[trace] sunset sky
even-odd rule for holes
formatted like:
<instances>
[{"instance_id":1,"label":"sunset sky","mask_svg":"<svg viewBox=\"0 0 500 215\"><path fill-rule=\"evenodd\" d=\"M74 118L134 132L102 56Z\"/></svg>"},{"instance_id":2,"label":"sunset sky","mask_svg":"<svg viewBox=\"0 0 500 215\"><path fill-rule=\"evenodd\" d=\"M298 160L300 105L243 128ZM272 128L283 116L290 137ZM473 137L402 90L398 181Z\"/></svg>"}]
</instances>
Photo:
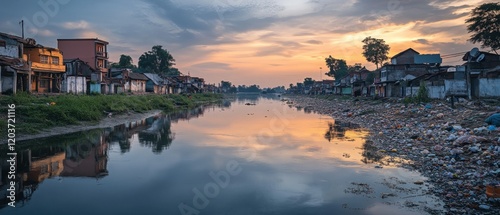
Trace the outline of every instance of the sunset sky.
<instances>
[{"instance_id":1,"label":"sunset sky","mask_svg":"<svg viewBox=\"0 0 500 215\"><path fill-rule=\"evenodd\" d=\"M185 74L203 77L209 83L217 83L225 79L237 85L258 84L264 88L281 85L287 86L291 83L302 82L305 77L320 79L320 73L328 71L323 59L329 55L346 60L348 64L361 63L369 69L375 69L374 64L367 62L362 55L362 40L368 36L383 39L391 46L390 56L411 47L423 54L432 53L450 54L468 51L476 45L467 42L468 36L464 22L471 9L482 3L497 1L465 0L249 0L110 0L105 1L89 0L85 1L69 0L5 0L0 9L0 32L21 35L19 21L25 20L26 37L33 38L42 45L56 47L58 38L99 38L109 42L110 61L116 62L121 54L131 55L136 65L140 55L155 45L163 45L176 59L177 67ZM444 64L454 65L462 63L460 57L444 59Z\"/></svg>"}]
</instances>

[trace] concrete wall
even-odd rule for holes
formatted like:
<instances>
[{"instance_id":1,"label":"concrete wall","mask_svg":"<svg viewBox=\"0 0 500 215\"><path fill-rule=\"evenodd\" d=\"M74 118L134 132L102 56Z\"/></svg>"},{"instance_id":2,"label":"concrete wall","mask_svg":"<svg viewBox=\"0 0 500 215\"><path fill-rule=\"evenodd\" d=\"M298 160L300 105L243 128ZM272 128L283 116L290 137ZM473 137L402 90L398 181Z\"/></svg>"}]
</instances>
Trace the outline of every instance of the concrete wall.
<instances>
[{"instance_id":1,"label":"concrete wall","mask_svg":"<svg viewBox=\"0 0 500 215\"><path fill-rule=\"evenodd\" d=\"M68 93L85 94L87 90L87 86L86 79L85 77L72 76L68 76L64 81L63 79L62 88L62 92Z\"/></svg>"},{"instance_id":2,"label":"concrete wall","mask_svg":"<svg viewBox=\"0 0 500 215\"><path fill-rule=\"evenodd\" d=\"M63 54L65 59L73 59L78 58L85 62L87 62L92 68L96 69L96 60L95 55L96 49L95 40L74 40L70 41L64 40L58 40L58 48Z\"/></svg>"},{"instance_id":3,"label":"concrete wall","mask_svg":"<svg viewBox=\"0 0 500 215\"><path fill-rule=\"evenodd\" d=\"M445 86L446 92L447 94L458 95L468 95L467 90L467 85L465 80L445 80Z\"/></svg>"},{"instance_id":4,"label":"concrete wall","mask_svg":"<svg viewBox=\"0 0 500 215\"><path fill-rule=\"evenodd\" d=\"M427 87L429 98L436 99L444 99L446 95L445 86L427 86Z\"/></svg>"},{"instance_id":5,"label":"concrete wall","mask_svg":"<svg viewBox=\"0 0 500 215\"><path fill-rule=\"evenodd\" d=\"M483 79L479 79L479 96L482 97L487 97L500 96L500 79L486 78L481 78Z\"/></svg>"},{"instance_id":6,"label":"concrete wall","mask_svg":"<svg viewBox=\"0 0 500 215\"><path fill-rule=\"evenodd\" d=\"M146 90L146 82L141 80L131 80L130 83L130 91L133 92L145 92Z\"/></svg>"},{"instance_id":7,"label":"concrete wall","mask_svg":"<svg viewBox=\"0 0 500 215\"><path fill-rule=\"evenodd\" d=\"M0 55L2 55L17 58L19 57L19 48L17 44L9 44L6 40L6 47L1 47L0 45Z\"/></svg>"}]
</instances>

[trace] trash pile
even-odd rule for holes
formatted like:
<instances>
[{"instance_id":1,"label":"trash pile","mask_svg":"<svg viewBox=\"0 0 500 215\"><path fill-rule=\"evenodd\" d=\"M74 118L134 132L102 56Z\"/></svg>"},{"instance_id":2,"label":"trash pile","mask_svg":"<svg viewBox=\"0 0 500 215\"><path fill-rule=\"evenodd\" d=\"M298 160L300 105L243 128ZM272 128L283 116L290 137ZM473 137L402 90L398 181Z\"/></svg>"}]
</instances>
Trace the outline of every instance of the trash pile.
<instances>
[{"instance_id":1,"label":"trash pile","mask_svg":"<svg viewBox=\"0 0 500 215\"><path fill-rule=\"evenodd\" d=\"M315 112L332 116L334 119L358 124L371 131L371 135L366 138L378 149L378 153L399 157L413 162L399 163L402 167L418 171L429 180L425 182L434 185L433 191L435 195L441 197L446 204L445 208L451 213L484 214L500 214L500 109L493 105L484 104L479 102L467 102L459 103L454 110L445 101L435 101L425 104L404 104L398 99L381 100L365 99L347 100L343 99L329 100L298 96L290 98L295 106L309 106Z\"/></svg>"}]
</instances>

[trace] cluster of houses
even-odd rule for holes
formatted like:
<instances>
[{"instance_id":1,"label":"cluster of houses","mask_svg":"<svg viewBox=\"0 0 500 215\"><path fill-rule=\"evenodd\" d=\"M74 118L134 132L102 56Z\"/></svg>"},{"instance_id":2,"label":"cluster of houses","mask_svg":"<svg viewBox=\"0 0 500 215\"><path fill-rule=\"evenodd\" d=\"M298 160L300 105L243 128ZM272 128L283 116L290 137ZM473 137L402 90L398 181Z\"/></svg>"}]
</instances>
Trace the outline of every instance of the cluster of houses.
<instances>
[{"instance_id":1,"label":"cluster of houses","mask_svg":"<svg viewBox=\"0 0 500 215\"><path fill-rule=\"evenodd\" d=\"M0 94L14 94L21 91L33 93L66 93L85 94L146 93L165 94L188 93L215 92L219 89L214 85L206 84L203 78L185 76L163 77L157 74L149 73L134 73L131 69L123 68L109 68L107 47L109 43L96 38L88 39L57 39L58 48L47 47L36 43L34 39L20 37L0 32Z\"/></svg>"},{"instance_id":2,"label":"cluster of houses","mask_svg":"<svg viewBox=\"0 0 500 215\"><path fill-rule=\"evenodd\" d=\"M469 99L491 97L496 97L500 96L500 55L481 51L475 48L470 51L465 53L462 58L464 64L456 66L441 66L442 60L440 54L422 54L411 48L410 48L392 57L390 63L386 63L380 68L374 71L370 71L365 68L351 71L344 77L339 80L329 80L315 81L300 83L288 89L289 93L318 95L316 94L333 94L359 96L396 97L409 97L416 96L421 85L427 87L428 97L436 99L443 99L451 96L469 98Z\"/></svg>"}]
</instances>

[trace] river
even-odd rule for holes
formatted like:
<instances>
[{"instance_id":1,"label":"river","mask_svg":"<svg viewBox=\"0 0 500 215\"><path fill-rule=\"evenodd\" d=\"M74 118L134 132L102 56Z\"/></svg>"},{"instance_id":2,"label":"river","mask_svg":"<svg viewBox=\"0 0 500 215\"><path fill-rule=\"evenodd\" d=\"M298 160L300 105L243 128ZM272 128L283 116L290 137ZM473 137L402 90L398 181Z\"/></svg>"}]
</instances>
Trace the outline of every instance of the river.
<instances>
[{"instance_id":1,"label":"river","mask_svg":"<svg viewBox=\"0 0 500 215\"><path fill-rule=\"evenodd\" d=\"M173 215L178 214L274 214L433 214L442 210L442 201L427 193L431 186L413 183L426 180L420 174L396 167L396 162L407 162L391 157L374 156L373 148L363 139L370 133L356 125L336 121L329 116L320 115L288 104L276 95L258 96L247 95L224 101L219 104L208 105L167 115L150 118L106 129L100 129L18 143L17 170L17 196L15 208L8 206L7 192L8 186L6 157L2 157L2 173L0 214L24 215L33 214L61 215L66 214L121 214Z\"/></svg>"}]
</instances>

